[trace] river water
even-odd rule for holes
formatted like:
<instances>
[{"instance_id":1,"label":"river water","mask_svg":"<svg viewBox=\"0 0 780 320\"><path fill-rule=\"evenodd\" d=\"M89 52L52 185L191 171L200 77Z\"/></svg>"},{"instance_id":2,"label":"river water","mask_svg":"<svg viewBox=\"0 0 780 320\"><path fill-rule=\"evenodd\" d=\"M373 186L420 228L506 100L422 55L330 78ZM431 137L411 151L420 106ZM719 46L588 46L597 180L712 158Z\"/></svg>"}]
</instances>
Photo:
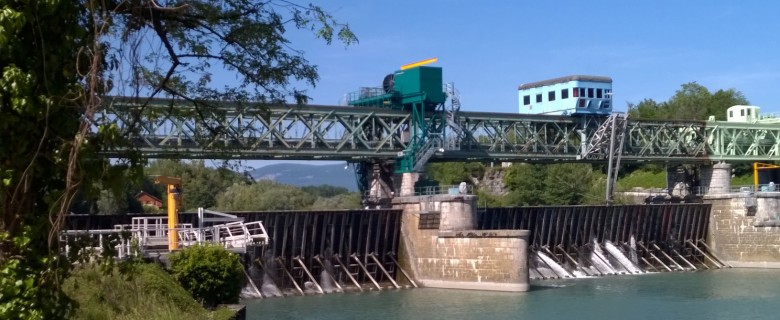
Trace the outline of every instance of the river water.
<instances>
[{"instance_id":1,"label":"river water","mask_svg":"<svg viewBox=\"0 0 780 320\"><path fill-rule=\"evenodd\" d=\"M408 289L377 292L320 295L316 296L275 298L243 301L247 306L247 318L251 320L268 319L459 319L564 319L568 320L599 319L780 319L780 269L730 269L709 271L614 276L597 278L540 281L532 283L532 290L524 293L511 293L432 289Z\"/></svg>"}]
</instances>

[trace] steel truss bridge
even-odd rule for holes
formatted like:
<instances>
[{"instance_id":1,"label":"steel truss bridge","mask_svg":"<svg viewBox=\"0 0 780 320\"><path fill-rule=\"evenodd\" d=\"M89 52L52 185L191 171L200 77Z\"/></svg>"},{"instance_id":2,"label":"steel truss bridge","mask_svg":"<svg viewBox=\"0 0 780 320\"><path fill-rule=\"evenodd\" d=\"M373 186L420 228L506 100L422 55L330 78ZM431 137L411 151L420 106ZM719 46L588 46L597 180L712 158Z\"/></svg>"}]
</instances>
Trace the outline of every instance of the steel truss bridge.
<instances>
[{"instance_id":1,"label":"steel truss bridge","mask_svg":"<svg viewBox=\"0 0 780 320\"><path fill-rule=\"evenodd\" d=\"M105 151L106 156L120 156L125 149L134 148L147 158L275 159L370 161L394 160L409 147L412 116L408 111L380 108L303 105L256 106L225 102L211 102L196 108L193 103L180 100L107 97L103 109L95 116L95 126L113 124L130 142L130 146ZM761 161L780 160L780 125L707 121L657 121L626 119L618 114L608 118L587 118L461 111L451 117L431 117L431 126L443 127L440 147L430 156L430 161L499 161L542 162L607 161L610 150L618 152L623 162L676 162L683 163L725 161ZM609 135L610 121L615 129Z\"/></svg>"}]
</instances>

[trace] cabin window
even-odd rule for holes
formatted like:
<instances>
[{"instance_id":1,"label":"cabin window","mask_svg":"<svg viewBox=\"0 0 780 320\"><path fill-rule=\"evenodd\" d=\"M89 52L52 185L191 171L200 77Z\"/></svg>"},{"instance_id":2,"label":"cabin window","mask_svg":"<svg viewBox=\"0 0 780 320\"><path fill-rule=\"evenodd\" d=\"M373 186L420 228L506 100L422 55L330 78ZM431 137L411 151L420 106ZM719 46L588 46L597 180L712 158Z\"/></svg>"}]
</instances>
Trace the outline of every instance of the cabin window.
<instances>
[{"instance_id":1,"label":"cabin window","mask_svg":"<svg viewBox=\"0 0 780 320\"><path fill-rule=\"evenodd\" d=\"M593 98L594 96L594 89L592 88L588 88L587 91L587 97L589 98Z\"/></svg>"},{"instance_id":2,"label":"cabin window","mask_svg":"<svg viewBox=\"0 0 780 320\"><path fill-rule=\"evenodd\" d=\"M542 101L542 94L537 94L536 97L536 101L537 103L541 103Z\"/></svg>"},{"instance_id":3,"label":"cabin window","mask_svg":"<svg viewBox=\"0 0 780 320\"><path fill-rule=\"evenodd\" d=\"M555 91L549 91L548 94L548 101L554 101L555 99Z\"/></svg>"},{"instance_id":4,"label":"cabin window","mask_svg":"<svg viewBox=\"0 0 780 320\"><path fill-rule=\"evenodd\" d=\"M732 118L734 117L733 112L734 111L729 111L729 117Z\"/></svg>"},{"instance_id":5,"label":"cabin window","mask_svg":"<svg viewBox=\"0 0 780 320\"><path fill-rule=\"evenodd\" d=\"M572 96L575 97L579 97L579 88L573 88L572 91Z\"/></svg>"},{"instance_id":6,"label":"cabin window","mask_svg":"<svg viewBox=\"0 0 780 320\"><path fill-rule=\"evenodd\" d=\"M747 109L747 116L750 116L751 114L751 110L749 109Z\"/></svg>"},{"instance_id":7,"label":"cabin window","mask_svg":"<svg viewBox=\"0 0 780 320\"><path fill-rule=\"evenodd\" d=\"M585 88L579 88L579 95L580 97L584 97L586 96L585 92Z\"/></svg>"},{"instance_id":8,"label":"cabin window","mask_svg":"<svg viewBox=\"0 0 780 320\"><path fill-rule=\"evenodd\" d=\"M739 110L741 111L740 114L741 116L745 116L745 110L743 109Z\"/></svg>"},{"instance_id":9,"label":"cabin window","mask_svg":"<svg viewBox=\"0 0 780 320\"><path fill-rule=\"evenodd\" d=\"M596 89L596 98L603 98L603 93L602 89Z\"/></svg>"},{"instance_id":10,"label":"cabin window","mask_svg":"<svg viewBox=\"0 0 780 320\"><path fill-rule=\"evenodd\" d=\"M525 95L523 98L523 104L526 105L530 105L531 102L530 95Z\"/></svg>"},{"instance_id":11,"label":"cabin window","mask_svg":"<svg viewBox=\"0 0 780 320\"><path fill-rule=\"evenodd\" d=\"M567 99L568 97L568 89L562 89L561 92L561 99Z\"/></svg>"}]
</instances>

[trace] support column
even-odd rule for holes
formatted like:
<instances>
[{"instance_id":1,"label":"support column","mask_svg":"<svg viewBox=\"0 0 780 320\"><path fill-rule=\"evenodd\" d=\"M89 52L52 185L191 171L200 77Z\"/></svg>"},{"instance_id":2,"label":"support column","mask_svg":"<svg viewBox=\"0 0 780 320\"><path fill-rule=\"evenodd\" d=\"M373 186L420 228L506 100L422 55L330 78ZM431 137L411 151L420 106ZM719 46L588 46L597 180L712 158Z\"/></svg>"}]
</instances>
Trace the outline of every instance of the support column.
<instances>
[{"instance_id":1,"label":"support column","mask_svg":"<svg viewBox=\"0 0 780 320\"><path fill-rule=\"evenodd\" d=\"M401 181L400 196L414 196L415 192L415 183L420 179L420 173L410 172L412 173L402 173Z\"/></svg>"},{"instance_id":2,"label":"support column","mask_svg":"<svg viewBox=\"0 0 780 320\"><path fill-rule=\"evenodd\" d=\"M706 188L706 194L718 194L729 193L731 188L731 165L724 162L720 162L711 166L702 167L701 174L701 185Z\"/></svg>"}]
</instances>

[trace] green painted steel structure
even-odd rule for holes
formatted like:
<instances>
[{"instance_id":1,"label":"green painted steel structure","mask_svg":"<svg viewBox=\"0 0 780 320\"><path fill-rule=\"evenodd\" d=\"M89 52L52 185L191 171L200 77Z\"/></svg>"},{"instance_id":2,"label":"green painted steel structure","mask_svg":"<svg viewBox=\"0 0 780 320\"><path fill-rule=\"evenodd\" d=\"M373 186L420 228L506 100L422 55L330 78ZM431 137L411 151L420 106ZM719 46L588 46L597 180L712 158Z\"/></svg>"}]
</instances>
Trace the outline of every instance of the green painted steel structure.
<instances>
[{"instance_id":1,"label":"green painted steel structure","mask_svg":"<svg viewBox=\"0 0 780 320\"><path fill-rule=\"evenodd\" d=\"M96 124L115 123L141 154L149 158L277 159L328 160L362 161L367 160L394 160L409 149L412 142L410 129L420 127L413 122L415 112L430 125L440 126L427 132L444 132L445 123L439 111L409 111L386 108L295 105L260 106L221 102L206 103L197 109L192 102L162 99L137 99L106 97L105 108L95 117ZM586 161L597 162L606 161L605 154L588 149L599 126L606 119L475 112L459 112L456 122L462 130L457 149L436 149L430 161L518 161L537 162ZM626 126L622 155L623 162L676 162L681 163L727 161L765 161L780 160L780 125L707 121L653 121L629 119ZM124 149L104 151L107 156L119 156ZM454 138L442 136L444 140Z\"/></svg>"}]
</instances>

